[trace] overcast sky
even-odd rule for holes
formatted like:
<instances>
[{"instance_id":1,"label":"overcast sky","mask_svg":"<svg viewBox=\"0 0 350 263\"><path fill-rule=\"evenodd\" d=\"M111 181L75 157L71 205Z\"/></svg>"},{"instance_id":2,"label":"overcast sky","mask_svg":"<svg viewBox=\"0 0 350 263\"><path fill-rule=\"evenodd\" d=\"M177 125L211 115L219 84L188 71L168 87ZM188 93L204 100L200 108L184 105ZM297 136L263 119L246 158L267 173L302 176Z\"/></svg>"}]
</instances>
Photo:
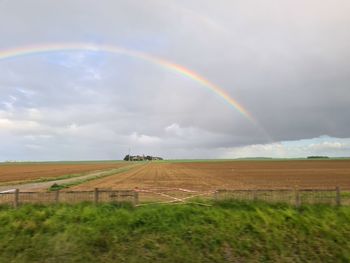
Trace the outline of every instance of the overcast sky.
<instances>
[{"instance_id":1,"label":"overcast sky","mask_svg":"<svg viewBox=\"0 0 350 263\"><path fill-rule=\"evenodd\" d=\"M113 0L109 1L69 0L52 1L44 0L0 0L0 55L5 50L52 43L68 43L79 42L100 45L112 45L146 53L183 66L199 74L222 88L254 116L258 124L254 124L216 94L192 79L153 63L121 54L82 50L72 52L62 51L0 59L0 161L13 160L65 160L122 159L126 153L159 155L168 158L230 158L260 156L291 157L314 155L350 156L350 15L350 1L346 0L267 0L263 1L231 0L186 0L182 1L144 0Z\"/></svg>"}]
</instances>

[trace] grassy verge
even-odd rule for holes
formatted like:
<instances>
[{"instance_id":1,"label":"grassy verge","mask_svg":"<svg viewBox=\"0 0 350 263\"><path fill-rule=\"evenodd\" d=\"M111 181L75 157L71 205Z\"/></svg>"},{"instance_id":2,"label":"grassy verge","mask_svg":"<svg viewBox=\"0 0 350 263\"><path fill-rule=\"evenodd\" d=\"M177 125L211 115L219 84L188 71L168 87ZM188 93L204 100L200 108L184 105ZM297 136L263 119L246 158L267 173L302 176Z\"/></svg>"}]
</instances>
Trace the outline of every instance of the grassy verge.
<instances>
[{"instance_id":1,"label":"grassy verge","mask_svg":"<svg viewBox=\"0 0 350 263\"><path fill-rule=\"evenodd\" d=\"M51 177L43 177L41 178L28 180L14 181L0 183L0 186L13 185L18 185L30 183L36 183L53 181L60 180L68 179L72 178L79 177L93 173L102 172L106 170L106 169L102 170L94 170L80 173L61 175L63 176ZM115 168L117 169L112 169L114 170L121 169L119 168ZM111 169L108 169L108 171L111 171ZM120 167L123 168L125 167Z\"/></svg>"},{"instance_id":2,"label":"grassy verge","mask_svg":"<svg viewBox=\"0 0 350 263\"><path fill-rule=\"evenodd\" d=\"M106 171L106 173L111 172L109 173L117 172L121 169L134 167L134 166L138 164L132 164L132 165L119 168L111 169L98 170L94 170L80 173L61 175L63 176L51 177L46 177L35 179L28 180L14 181L0 183L0 186L15 185L19 185L31 183L37 183L54 181L61 180L84 176L93 173L103 172Z\"/></svg>"},{"instance_id":3,"label":"grassy verge","mask_svg":"<svg viewBox=\"0 0 350 263\"><path fill-rule=\"evenodd\" d=\"M53 184L48 190L50 191L54 191L62 189L67 188L74 186L90 181L102 178L120 173L125 172L135 167L136 166L143 164L141 163L136 163L138 164L133 164L128 166L115 169L104 172L102 172L99 174L98 175L86 178L83 178L79 180L74 180L76 181L60 184L56 184L58 183Z\"/></svg>"},{"instance_id":4,"label":"grassy verge","mask_svg":"<svg viewBox=\"0 0 350 263\"><path fill-rule=\"evenodd\" d=\"M36 183L53 181L60 180L68 179L82 176L87 175L87 174L97 172L102 171L104 170L93 170L95 171L83 172L84 173L68 174L64 175L55 177L44 177L36 179L28 180L15 181L0 183L0 186L13 185L18 185L30 183Z\"/></svg>"},{"instance_id":5,"label":"grassy verge","mask_svg":"<svg viewBox=\"0 0 350 263\"><path fill-rule=\"evenodd\" d=\"M36 165L49 164L92 164L111 163L122 163L125 161L121 160L82 160L78 161L14 161L0 162L0 166L3 165L23 165L32 164Z\"/></svg>"},{"instance_id":6,"label":"grassy verge","mask_svg":"<svg viewBox=\"0 0 350 263\"><path fill-rule=\"evenodd\" d=\"M39 206L23 206L16 210L4 207L0 207L0 262L204 262L350 262L350 207L335 208L330 206L305 206L297 210L287 205L270 205L261 203L217 202L210 207L187 205L175 205L171 206L157 205L137 208L127 205L116 205L110 204L95 206L91 204Z\"/></svg>"}]
</instances>

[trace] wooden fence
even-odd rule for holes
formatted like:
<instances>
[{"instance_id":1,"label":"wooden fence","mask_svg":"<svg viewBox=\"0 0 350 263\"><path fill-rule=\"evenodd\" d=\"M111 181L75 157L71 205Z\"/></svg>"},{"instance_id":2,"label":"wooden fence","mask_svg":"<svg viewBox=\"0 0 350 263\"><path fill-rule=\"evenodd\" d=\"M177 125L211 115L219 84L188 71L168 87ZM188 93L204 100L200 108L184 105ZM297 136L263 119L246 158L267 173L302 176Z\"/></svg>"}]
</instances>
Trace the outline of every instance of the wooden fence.
<instances>
[{"instance_id":1,"label":"wooden fence","mask_svg":"<svg viewBox=\"0 0 350 263\"><path fill-rule=\"evenodd\" d=\"M345 190L338 187L331 189L274 189L232 190L222 189L214 191L203 192L184 190L180 191L166 189L150 190L143 189L125 190L103 190L95 188L94 191L62 191L40 192L22 192L17 189L10 191L0 193L0 204L11 205L17 207L22 204L44 204L67 203L71 204L83 202L102 203L125 202L129 202L135 205L143 204L149 204L154 202L163 203L185 203L192 202L194 198L200 198L208 200L229 200L252 201L263 201L273 203L287 203L298 207L304 204L318 204L343 205L350 205L350 190Z\"/></svg>"},{"instance_id":2,"label":"wooden fence","mask_svg":"<svg viewBox=\"0 0 350 263\"><path fill-rule=\"evenodd\" d=\"M136 205L138 202L138 192L131 190L101 190L96 188L94 191L63 191L39 192L23 192L16 189L10 192L0 193L0 204L13 205L15 208L22 204L44 204L67 203L71 204L85 202L101 203L124 202L130 202Z\"/></svg>"},{"instance_id":3,"label":"wooden fence","mask_svg":"<svg viewBox=\"0 0 350 263\"><path fill-rule=\"evenodd\" d=\"M272 189L258 190L260 189L252 190L228 190L224 189L215 191L214 195L214 199L219 200L244 200L259 201L287 203L298 207L304 204L316 204L345 205L350 205L350 190L342 190L338 187L331 189Z\"/></svg>"}]
</instances>

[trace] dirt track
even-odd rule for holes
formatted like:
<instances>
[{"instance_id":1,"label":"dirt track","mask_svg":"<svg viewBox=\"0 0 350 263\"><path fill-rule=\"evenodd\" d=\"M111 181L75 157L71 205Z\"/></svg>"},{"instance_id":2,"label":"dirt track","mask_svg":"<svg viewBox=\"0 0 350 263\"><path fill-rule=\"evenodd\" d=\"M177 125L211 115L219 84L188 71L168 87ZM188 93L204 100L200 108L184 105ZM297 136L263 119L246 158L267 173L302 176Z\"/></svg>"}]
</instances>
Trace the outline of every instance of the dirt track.
<instances>
[{"instance_id":1,"label":"dirt track","mask_svg":"<svg viewBox=\"0 0 350 263\"><path fill-rule=\"evenodd\" d=\"M104 163L81 163L77 164L55 163L32 163L24 164L18 163L0 164L0 183L33 180L41 178L52 178L62 176L64 175L79 174L96 171L103 170L118 168L127 165L127 163L119 162L108 162Z\"/></svg>"},{"instance_id":2,"label":"dirt track","mask_svg":"<svg viewBox=\"0 0 350 263\"><path fill-rule=\"evenodd\" d=\"M309 188L326 188L338 186L345 188L350 189L350 160L342 160L308 161L245 161L211 162L172 163L152 162L134 169L127 172L88 182L71 188L73 190L90 190L96 187L101 188L117 189L152 188L162 187L181 188L196 190L211 190L223 188L230 189L245 189L290 188L294 187Z\"/></svg>"},{"instance_id":3,"label":"dirt track","mask_svg":"<svg viewBox=\"0 0 350 263\"><path fill-rule=\"evenodd\" d=\"M99 171L95 172L87 173L81 176L66 179L56 180L44 182L33 182L21 184L6 185L0 186L0 193L3 191L13 191L14 189L18 189L21 191L41 192L45 192L54 184L60 184L73 183L76 181L84 180L98 176L99 176L111 170L106 170L108 171Z\"/></svg>"}]
</instances>

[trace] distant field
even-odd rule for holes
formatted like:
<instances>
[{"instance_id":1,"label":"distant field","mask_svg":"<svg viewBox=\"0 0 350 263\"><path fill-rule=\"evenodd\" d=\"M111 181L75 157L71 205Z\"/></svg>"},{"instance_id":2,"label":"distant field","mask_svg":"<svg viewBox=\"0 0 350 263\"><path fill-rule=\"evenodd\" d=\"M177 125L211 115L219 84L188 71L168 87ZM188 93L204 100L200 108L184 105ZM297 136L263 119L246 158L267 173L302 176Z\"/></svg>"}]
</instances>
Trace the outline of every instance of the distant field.
<instances>
[{"instance_id":1,"label":"distant field","mask_svg":"<svg viewBox=\"0 0 350 263\"><path fill-rule=\"evenodd\" d=\"M338 186L344 189L350 189L350 159L336 160L268 160L203 160L195 161L191 160L183 161L179 160L171 161L139 162L143 165L139 165L125 172L79 184L69 189L74 190L91 190L95 188L121 189L146 188L181 188L202 191L221 189L269 189L298 187L303 188L326 188ZM44 178L48 179L73 175L77 175L100 170L114 169L130 165L130 162L116 161L108 161L104 162L74 162L30 163L0 163L0 183L36 180Z\"/></svg>"},{"instance_id":2,"label":"distant field","mask_svg":"<svg viewBox=\"0 0 350 263\"><path fill-rule=\"evenodd\" d=\"M44 163L4 163L0 164L0 183L33 180L43 178L53 178L66 175L79 174L100 170L119 168L128 164L124 162L56 162L46 162Z\"/></svg>"},{"instance_id":3,"label":"distant field","mask_svg":"<svg viewBox=\"0 0 350 263\"><path fill-rule=\"evenodd\" d=\"M338 186L342 188L350 189L350 160L347 159L343 160L270 160L264 161L260 160L224 161L217 162L213 161L189 162L172 161L160 162L151 162L126 172L81 184L72 188L75 190L91 190L96 187L101 188L123 189L168 187L189 189L202 191L220 189L264 189L287 188L299 187L300 188L326 188Z\"/></svg>"}]
</instances>

